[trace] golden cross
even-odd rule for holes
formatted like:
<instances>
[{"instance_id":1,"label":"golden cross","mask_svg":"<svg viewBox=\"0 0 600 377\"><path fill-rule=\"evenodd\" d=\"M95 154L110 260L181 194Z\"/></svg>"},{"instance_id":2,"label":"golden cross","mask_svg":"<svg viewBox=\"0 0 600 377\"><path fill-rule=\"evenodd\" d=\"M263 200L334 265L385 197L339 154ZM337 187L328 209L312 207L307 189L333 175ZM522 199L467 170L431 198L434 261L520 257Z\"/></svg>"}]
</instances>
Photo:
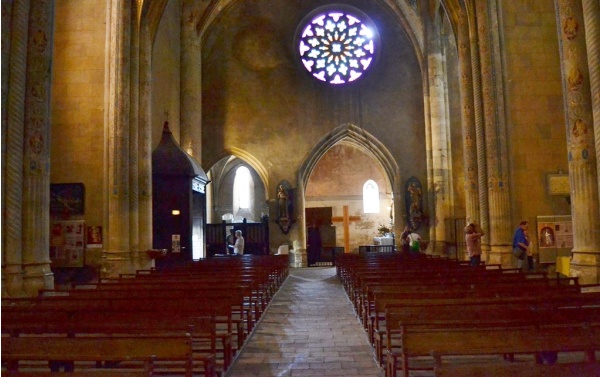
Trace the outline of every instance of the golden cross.
<instances>
[{"instance_id":1,"label":"golden cross","mask_svg":"<svg viewBox=\"0 0 600 377\"><path fill-rule=\"evenodd\" d=\"M331 218L332 222L343 222L344 236L344 243L345 253L350 253L350 242L349 225L351 221L357 221L361 220L361 216L349 216L349 209L346 204L343 208L343 217L335 216Z\"/></svg>"}]
</instances>

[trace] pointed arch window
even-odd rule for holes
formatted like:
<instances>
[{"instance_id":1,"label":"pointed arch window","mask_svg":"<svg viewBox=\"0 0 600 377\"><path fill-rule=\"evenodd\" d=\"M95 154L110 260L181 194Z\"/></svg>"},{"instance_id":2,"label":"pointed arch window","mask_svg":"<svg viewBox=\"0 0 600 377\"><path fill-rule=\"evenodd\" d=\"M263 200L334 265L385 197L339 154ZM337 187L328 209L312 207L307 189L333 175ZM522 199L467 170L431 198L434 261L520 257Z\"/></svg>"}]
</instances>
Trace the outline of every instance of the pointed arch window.
<instances>
[{"instance_id":1,"label":"pointed arch window","mask_svg":"<svg viewBox=\"0 0 600 377\"><path fill-rule=\"evenodd\" d=\"M248 168L244 166L240 166L236 170L233 187L233 208L234 218L240 219L242 218L246 218L250 220L251 214L251 209L253 206L253 183L254 183Z\"/></svg>"},{"instance_id":2,"label":"pointed arch window","mask_svg":"<svg viewBox=\"0 0 600 377\"><path fill-rule=\"evenodd\" d=\"M364 213L380 213L379 205L380 207L379 194L379 190L378 186L376 182L372 180L367 180L363 186L363 203Z\"/></svg>"}]
</instances>

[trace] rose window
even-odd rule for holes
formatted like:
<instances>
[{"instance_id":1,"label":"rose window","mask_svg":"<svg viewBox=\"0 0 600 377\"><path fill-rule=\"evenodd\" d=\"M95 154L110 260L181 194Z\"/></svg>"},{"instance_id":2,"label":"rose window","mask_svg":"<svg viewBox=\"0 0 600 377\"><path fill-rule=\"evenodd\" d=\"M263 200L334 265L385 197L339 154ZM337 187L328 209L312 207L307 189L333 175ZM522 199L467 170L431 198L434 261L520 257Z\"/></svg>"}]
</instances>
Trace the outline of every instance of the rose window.
<instances>
[{"instance_id":1,"label":"rose window","mask_svg":"<svg viewBox=\"0 0 600 377\"><path fill-rule=\"evenodd\" d=\"M297 37L297 47L300 59L303 65L310 74L319 80L333 84L343 84L355 81L359 78L373 65L378 49L378 34L374 25L367 16L357 9L345 6L338 8L320 8L310 14L300 27Z\"/></svg>"}]
</instances>

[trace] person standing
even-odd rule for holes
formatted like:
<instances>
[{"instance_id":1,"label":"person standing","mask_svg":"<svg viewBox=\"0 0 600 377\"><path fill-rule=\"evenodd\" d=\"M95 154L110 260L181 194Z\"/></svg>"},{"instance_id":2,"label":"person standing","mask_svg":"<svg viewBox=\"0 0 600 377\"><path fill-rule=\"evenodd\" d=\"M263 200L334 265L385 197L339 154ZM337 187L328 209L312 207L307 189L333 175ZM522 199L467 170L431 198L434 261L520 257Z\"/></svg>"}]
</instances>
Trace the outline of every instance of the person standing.
<instances>
[{"instance_id":1,"label":"person standing","mask_svg":"<svg viewBox=\"0 0 600 377\"><path fill-rule=\"evenodd\" d=\"M229 234L226 239L227 254L233 254L233 251L235 243L235 235L234 230L233 228L229 230Z\"/></svg>"},{"instance_id":2,"label":"person standing","mask_svg":"<svg viewBox=\"0 0 600 377\"><path fill-rule=\"evenodd\" d=\"M534 264L533 263L533 253L532 246L528 233L528 231L524 231L526 241L527 249L526 253L527 263L527 270L529 271L533 271Z\"/></svg>"},{"instance_id":3,"label":"person standing","mask_svg":"<svg viewBox=\"0 0 600 377\"><path fill-rule=\"evenodd\" d=\"M400 239L402 247L402 251L407 254L410 252L409 246L409 242L407 239L411 232L411 228L409 226L405 226L404 230L403 231L400 236Z\"/></svg>"},{"instance_id":4,"label":"person standing","mask_svg":"<svg viewBox=\"0 0 600 377\"><path fill-rule=\"evenodd\" d=\"M235 230L236 240L234 246L234 254L237 255L243 255L244 251L244 245L245 241L241 230L237 230L236 232Z\"/></svg>"},{"instance_id":5,"label":"person standing","mask_svg":"<svg viewBox=\"0 0 600 377\"><path fill-rule=\"evenodd\" d=\"M512 243L513 250L513 254L517 259L517 267L520 269L526 269L527 265L526 258L527 250L528 246L525 232L528 230L528 221L522 220L519 225L519 226L515 231L513 238L513 245Z\"/></svg>"},{"instance_id":6,"label":"person standing","mask_svg":"<svg viewBox=\"0 0 600 377\"><path fill-rule=\"evenodd\" d=\"M411 231L411 232L406 239L409 244L410 252L413 253L419 253L420 251L420 247L421 239L420 235L419 235L412 230Z\"/></svg>"},{"instance_id":7,"label":"person standing","mask_svg":"<svg viewBox=\"0 0 600 377\"><path fill-rule=\"evenodd\" d=\"M465 238L467 250L470 260L470 265L475 266L479 265L481 262L481 239L484 233L476 223L469 223L465 228Z\"/></svg>"}]
</instances>

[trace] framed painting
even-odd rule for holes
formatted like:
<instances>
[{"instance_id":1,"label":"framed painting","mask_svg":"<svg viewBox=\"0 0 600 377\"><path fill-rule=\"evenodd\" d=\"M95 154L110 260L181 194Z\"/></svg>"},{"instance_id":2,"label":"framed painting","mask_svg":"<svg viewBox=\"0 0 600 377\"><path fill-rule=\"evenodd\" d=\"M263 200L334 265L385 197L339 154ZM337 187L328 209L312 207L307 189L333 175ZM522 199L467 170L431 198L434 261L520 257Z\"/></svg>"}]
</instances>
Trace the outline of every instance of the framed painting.
<instances>
[{"instance_id":1,"label":"framed painting","mask_svg":"<svg viewBox=\"0 0 600 377\"><path fill-rule=\"evenodd\" d=\"M50 184L50 215L84 215L85 195L85 189L83 183L67 183L63 184Z\"/></svg>"}]
</instances>

